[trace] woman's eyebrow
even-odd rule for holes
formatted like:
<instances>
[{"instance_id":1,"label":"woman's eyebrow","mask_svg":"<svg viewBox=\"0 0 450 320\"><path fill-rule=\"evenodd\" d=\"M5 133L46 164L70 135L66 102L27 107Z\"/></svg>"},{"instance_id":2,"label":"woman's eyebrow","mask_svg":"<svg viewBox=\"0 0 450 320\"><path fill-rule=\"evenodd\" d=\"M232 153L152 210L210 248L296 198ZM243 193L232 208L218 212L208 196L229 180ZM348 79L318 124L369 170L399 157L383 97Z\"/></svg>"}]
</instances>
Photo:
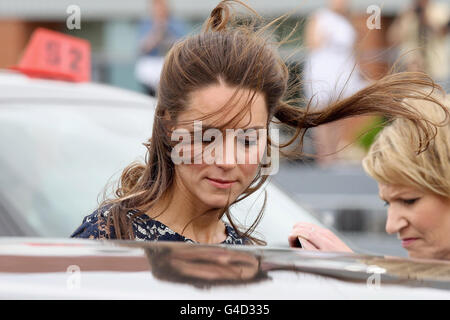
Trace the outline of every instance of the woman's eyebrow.
<instances>
[{"instance_id":1,"label":"woman's eyebrow","mask_svg":"<svg viewBox=\"0 0 450 320\"><path fill-rule=\"evenodd\" d=\"M224 128L227 130L231 129L232 130L251 130L266 129L266 126L262 125L258 125L258 126L247 127L243 128ZM203 132L204 131L211 129L214 129L221 130L220 127L214 126L203 125L202 128Z\"/></svg>"},{"instance_id":2,"label":"woman's eyebrow","mask_svg":"<svg viewBox=\"0 0 450 320\"><path fill-rule=\"evenodd\" d=\"M262 129L266 129L266 126L262 125L258 125L260 126L257 126L242 128L244 130L255 129L253 130Z\"/></svg>"},{"instance_id":3,"label":"woman's eyebrow","mask_svg":"<svg viewBox=\"0 0 450 320\"><path fill-rule=\"evenodd\" d=\"M415 197L416 195L414 191L404 190L405 191L400 191L394 192L391 194L387 194L387 196L385 198L380 195L379 194L380 199L384 201L393 200L399 199L403 197Z\"/></svg>"}]
</instances>

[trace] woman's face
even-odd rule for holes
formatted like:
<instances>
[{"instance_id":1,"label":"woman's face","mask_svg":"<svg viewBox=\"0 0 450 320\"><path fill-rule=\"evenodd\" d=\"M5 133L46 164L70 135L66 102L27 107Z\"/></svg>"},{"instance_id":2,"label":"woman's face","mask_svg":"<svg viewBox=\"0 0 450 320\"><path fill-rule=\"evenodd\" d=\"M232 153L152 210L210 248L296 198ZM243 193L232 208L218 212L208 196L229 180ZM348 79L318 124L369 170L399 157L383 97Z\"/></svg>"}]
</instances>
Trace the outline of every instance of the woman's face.
<instances>
[{"instance_id":1,"label":"woman's face","mask_svg":"<svg viewBox=\"0 0 450 320\"><path fill-rule=\"evenodd\" d=\"M390 234L397 233L398 237L401 241L403 247L407 250L410 257L415 258L442 259L450 259L450 199L430 193L426 193L415 188L395 185L383 184L379 183L379 194L381 199L385 201L388 206L388 216L386 226L386 231Z\"/></svg>"},{"instance_id":2,"label":"woman's face","mask_svg":"<svg viewBox=\"0 0 450 320\"><path fill-rule=\"evenodd\" d=\"M220 84L198 89L190 94L187 108L177 116L177 129L185 130L200 134L200 144L197 138L192 149L192 163L183 163L175 165L175 188L187 195L195 205L207 209L222 208L231 203L250 185L256 175L262 154L266 147L267 138L266 133L268 118L268 113L264 95L260 93L256 94L250 107L247 112L243 111L251 91L244 89L239 90L232 106L221 109L236 92L236 88ZM228 127L224 130L221 126L237 115L244 117ZM197 125L201 119L201 129ZM210 115L220 110L218 114ZM208 135L214 138L208 140ZM197 121L196 127L193 122Z\"/></svg>"}]
</instances>

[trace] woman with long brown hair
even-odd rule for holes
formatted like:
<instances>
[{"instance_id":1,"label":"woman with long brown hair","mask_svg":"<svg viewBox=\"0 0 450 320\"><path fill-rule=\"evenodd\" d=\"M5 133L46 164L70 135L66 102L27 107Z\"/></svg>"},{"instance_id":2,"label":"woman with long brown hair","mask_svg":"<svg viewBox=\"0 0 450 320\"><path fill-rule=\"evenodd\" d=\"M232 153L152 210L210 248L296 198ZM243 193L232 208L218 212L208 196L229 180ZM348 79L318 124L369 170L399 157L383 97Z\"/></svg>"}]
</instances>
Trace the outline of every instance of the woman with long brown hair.
<instances>
[{"instance_id":1,"label":"woman with long brown hair","mask_svg":"<svg viewBox=\"0 0 450 320\"><path fill-rule=\"evenodd\" d=\"M204 243L264 244L251 235L262 216L263 208L252 225L245 230L241 230L230 213L230 207L262 187L268 176L264 169L271 164L266 161L274 144L267 130L276 122L295 130L291 140L280 146L280 151L304 135L307 129L337 120L357 115L380 113L386 115L405 117L413 121L426 137L430 134L430 124L422 121L420 115L401 105L404 97L434 99L422 90L425 86L431 92L435 86L424 74L408 73L392 75L374 83L352 96L332 104L328 108L313 112L297 107L291 93L297 91L301 82L294 80L290 86L288 68L276 50L280 42L273 41L273 28L283 21L283 17L264 25L260 23L261 19L251 8L237 0L220 1L212 12L200 34L190 36L174 45L166 57L159 86L152 136L146 145L148 150L145 163L130 164L123 172L114 198L104 201L95 212L85 218L81 226L73 233L72 237L91 238L190 241ZM254 17L249 24L231 11L231 4L239 4L251 11ZM221 220L226 215L228 222Z\"/></svg>"}]
</instances>

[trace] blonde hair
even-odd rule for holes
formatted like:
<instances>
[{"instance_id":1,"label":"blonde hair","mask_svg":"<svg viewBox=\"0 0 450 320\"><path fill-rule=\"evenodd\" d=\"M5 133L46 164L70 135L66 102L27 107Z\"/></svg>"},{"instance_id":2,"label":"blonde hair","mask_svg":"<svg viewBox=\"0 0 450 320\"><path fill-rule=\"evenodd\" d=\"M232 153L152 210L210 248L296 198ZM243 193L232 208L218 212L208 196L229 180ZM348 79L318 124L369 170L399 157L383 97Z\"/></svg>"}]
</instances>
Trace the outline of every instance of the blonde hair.
<instances>
[{"instance_id":1,"label":"blonde hair","mask_svg":"<svg viewBox=\"0 0 450 320\"><path fill-rule=\"evenodd\" d=\"M366 172L380 183L413 187L428 192L450 198L450 123L447 115L441 107L431 101L416 99L404 99L403 104L416 112L421 113L428 124L432 123L436 125L430 127L434 132L432 140L426 141L417 129L417 125L405 118L397 118L388 126L380 132L363 161L363 166ZM441 102L446 108L450 110L450 95L439 95L435 94L435 98ZM427 146L421 149L425 145Z\"/></svg>"}]
</instances>

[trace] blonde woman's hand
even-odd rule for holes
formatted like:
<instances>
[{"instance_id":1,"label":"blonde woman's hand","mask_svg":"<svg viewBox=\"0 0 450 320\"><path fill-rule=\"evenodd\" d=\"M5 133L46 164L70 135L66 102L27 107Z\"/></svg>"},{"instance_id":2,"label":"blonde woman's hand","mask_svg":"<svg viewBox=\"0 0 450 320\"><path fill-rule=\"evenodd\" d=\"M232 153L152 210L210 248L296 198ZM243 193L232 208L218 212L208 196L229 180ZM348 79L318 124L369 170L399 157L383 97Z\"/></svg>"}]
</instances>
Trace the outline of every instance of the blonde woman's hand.
<instances>
[{"instance_id":1,"label":"blonde woman's hand","mask_svg":"<svg viewBox=\"0 0 450 320\"><path fill-rule=\"evenodd\" d=\"M308 250L316 251L337 252L347 252L352 253L353 251L341 240L332 232L329 230L310 223L303 222L299 222L294 225L291 233L288 238L289 244L292 247L298 247L298 240L300 240L301 245L303 249Z\"/></svg>"}]
</instances>

